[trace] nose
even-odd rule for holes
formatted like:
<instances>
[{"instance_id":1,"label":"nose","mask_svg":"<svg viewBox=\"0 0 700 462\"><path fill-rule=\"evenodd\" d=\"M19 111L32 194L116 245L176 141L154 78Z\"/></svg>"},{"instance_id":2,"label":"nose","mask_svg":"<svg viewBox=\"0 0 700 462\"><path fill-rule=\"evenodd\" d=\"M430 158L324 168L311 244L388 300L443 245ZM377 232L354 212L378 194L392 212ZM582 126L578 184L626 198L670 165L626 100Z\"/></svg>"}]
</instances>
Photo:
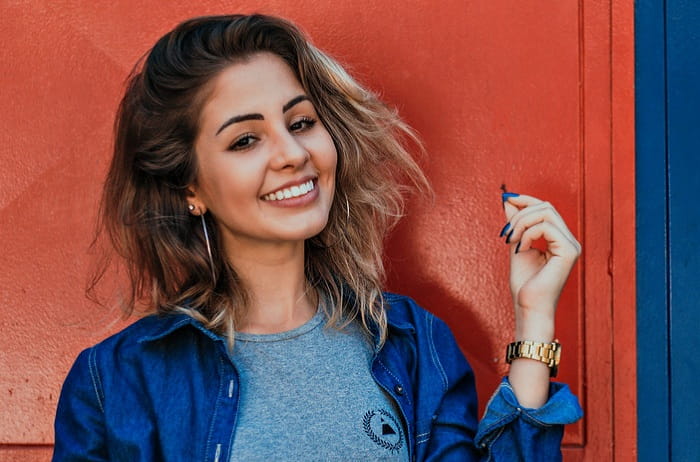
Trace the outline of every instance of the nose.
<instances>
[{"instance_id":1,"label":"nose","mask_svg":"<svg viewBox=\"0 0 700 462\"><path fill-rule=\"evenodd\" d=\"M297 169L303 166L308 161L310 154L304 145L292 134L285 130L285 131L277 136L275 142L275 148L271 162L272 167L276 169Z\"/></svg>"}]
</instances>

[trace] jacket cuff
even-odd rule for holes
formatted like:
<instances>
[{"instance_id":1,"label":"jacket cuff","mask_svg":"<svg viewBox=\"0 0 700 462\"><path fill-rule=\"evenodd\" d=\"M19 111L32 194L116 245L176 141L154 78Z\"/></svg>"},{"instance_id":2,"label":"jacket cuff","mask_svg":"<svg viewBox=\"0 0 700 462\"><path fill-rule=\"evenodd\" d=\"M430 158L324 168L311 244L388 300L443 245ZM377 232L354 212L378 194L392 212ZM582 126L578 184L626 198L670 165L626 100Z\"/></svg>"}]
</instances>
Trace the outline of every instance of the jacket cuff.
<instances>
[{"instance_id":1,"label":"jacket cuff","mask_svg":"<svg viewBox=\"0 0 700 462\"><path fill-rule=\"evenodd\" d=\"M489 401L483 417L480 422L475 441L477 446L484 447L491 438L497 437L503 427L519 418L535 427L543 429L557 425L562 425L575 422L583 416L583 411L577 399L565 383L550 382L549 398L544 405L536 409L521 407L506 376L502 381Z\"/></svg>"}]
</instances>

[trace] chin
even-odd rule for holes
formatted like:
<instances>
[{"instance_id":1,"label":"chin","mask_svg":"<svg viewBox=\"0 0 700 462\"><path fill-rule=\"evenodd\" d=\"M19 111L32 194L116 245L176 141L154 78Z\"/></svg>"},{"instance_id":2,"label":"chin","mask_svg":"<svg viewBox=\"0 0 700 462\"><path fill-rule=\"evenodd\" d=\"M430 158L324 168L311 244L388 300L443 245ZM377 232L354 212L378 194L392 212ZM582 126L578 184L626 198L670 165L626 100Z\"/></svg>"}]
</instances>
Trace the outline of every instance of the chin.
<instances>
[{"instance_id":1,"label":"chin","mask_svg":"<svg viewBox=\"0 0 700 462\"><path fill-rule=\"evenodd\" d=\"M300 217L299 221L295 223L280 224L278 231L276 234L278 239L282 241L303 241L318 235L326 228L328 221L327 215L326 217L313 219L308 218L304 219Z\"/></svg>"},{"instance_id":2,"label":"chin","mask_svg":"<svg viewBox=\"0 0 700 462\"><path fill-rule=\"evenodd\" d=\"M318 235L325 229L327 224L327 220L320 224L307 228L304 232L300 234L301 239L306 240L314 237Z\"/></svg>"}]
</instances>

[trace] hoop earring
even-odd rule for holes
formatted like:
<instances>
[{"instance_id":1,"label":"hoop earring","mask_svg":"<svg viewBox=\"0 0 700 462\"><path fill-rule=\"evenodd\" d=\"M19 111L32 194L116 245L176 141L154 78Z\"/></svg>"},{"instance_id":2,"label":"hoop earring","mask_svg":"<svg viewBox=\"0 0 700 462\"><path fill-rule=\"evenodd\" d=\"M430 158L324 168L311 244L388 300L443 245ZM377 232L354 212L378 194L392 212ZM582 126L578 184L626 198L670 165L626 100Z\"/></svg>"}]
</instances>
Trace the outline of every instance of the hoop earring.
<instances>
[{"instance_id":1,"label":"hoop earring","mask_svg":"<svg viewBox=\"0 0 700 462\"><path fill-rule=\"evenodd\" d=\"M350 210L349 201L346 194L345 198L346 206L346 221L349 222L350 220Z\"/></svg>"},{"instance_id":2,"label":"hoop earring","mask_svg":"<svg viewBox=\"0 0 700 462\"><path fill-rule=\"evenodd\" d=\"M205 238L206 245L209 259L210 266L212 274L212 280L215 281L216 279L213 259L210 240L203 212L200 215L202 227Z\"/></svg>"}]
</instances>

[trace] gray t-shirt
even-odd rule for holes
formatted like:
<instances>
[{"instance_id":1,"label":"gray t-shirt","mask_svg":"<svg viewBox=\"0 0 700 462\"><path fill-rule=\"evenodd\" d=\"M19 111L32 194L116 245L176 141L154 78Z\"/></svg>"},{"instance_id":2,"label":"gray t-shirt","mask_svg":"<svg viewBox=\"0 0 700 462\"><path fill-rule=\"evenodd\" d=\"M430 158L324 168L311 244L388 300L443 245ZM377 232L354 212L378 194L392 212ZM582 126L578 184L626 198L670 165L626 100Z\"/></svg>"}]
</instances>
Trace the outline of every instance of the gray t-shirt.
<instances>
[{"instance_id":1,"label":"gray t-shirt","mask_svg":"<svg viewBox=\"0 0 700 462\"><path fill-rule=\"evenodd\" d=\"M406 461L408 457L405 431L397 407L371 376L372 347L357 324L353 324L342 332L325 327L326 315L320 310L310 321L291 331L270 335L237 334L233 358L240 377L240 397L237 421L234 436L232 461Z\"/></svg>"}]
</instances>

